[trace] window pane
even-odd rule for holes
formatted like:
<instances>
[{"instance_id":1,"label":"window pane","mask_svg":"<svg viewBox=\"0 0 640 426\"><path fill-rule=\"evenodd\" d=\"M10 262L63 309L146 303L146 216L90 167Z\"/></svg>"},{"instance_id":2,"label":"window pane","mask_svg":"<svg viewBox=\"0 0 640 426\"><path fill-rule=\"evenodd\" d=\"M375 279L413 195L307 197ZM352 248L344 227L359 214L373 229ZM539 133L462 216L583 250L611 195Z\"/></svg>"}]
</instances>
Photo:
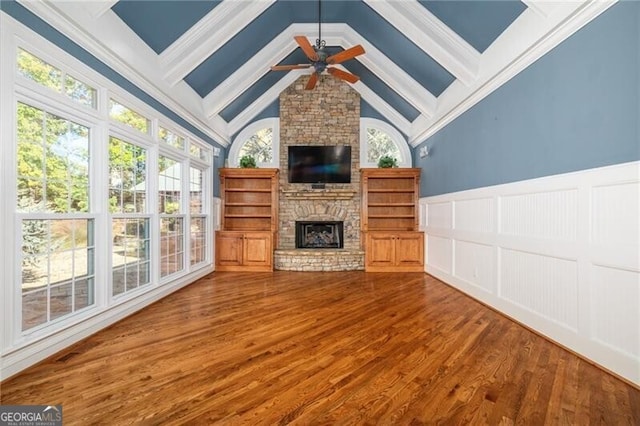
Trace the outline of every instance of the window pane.
<instances>
[{"instance_id":1,"label":"window pane","mask_svg":"<svg viewBox=\"0 0 640 426\"><path fill-rule=\"evenodd\" d=\"M65 78L65 93L69 98L78 103L94 108L96 107L96 91L95 89L79 80L67 75Z\"/></svg>"},{"instance_id":2,"label":"window pane","mask_svg":"<svg viewBox=\"0 0 640 426\"><path fill-rule=\"evenodd\" d=\"M202 147L198 145L195 143L191 143L189 149L190 155L201 160L208 162L210 162L210 150Z\"/></svg>"},{"instance_id":3,"label":"window pane","mask_svg":"<svg viewBox=\"0 0 640 426\"><path fill-rule=\"evenodd\" d=\"M159 201L159 213L172 214L180 212L181 184L181 163L166 157L159 157L159 177L158 181Z\"/></svg>"},{"instance_id":4,"label":"window pane","mask_svg":"<svg viewBox=\"0 0 640 426\"><path fill-rule=\"evenodd\" d=\"M196 168L190 167L190 213L194 214L203 213L203 195L202 180L203 178L201 170Z\"/></svg>"},{"instance_id":5,"label":"window pane","mask_svg":"<svg viewBox=\"0 0 640 426\"><path fill-rule=\"evenodd\" d=\"M258 131L245 142L240 149L239 154L239 158L245 155L251 155L257 162L264 163L268 163L273 161L273 132L272 128L266 128Z\"/></svg>"},{"instance_id":6,"label":"window pane","mask_svg":"<svg viewBox=\"0 0 640 426\"><path fill-rule=\"evenodd\" d=\"M149 134L150 122L147 118L135 111L111 99L109 101L109 114L110 118L125 124L146 134Z\"/></svg>"},{"instance_id":7,"label":"window pane","mask_svg":"<svg viewBox=\"0 0 640 426\"><path fill-rule=\"evenodd\" d=\"M168 218L161 218L161 233L160 248L161 252L160 259L160 271L161 277L163 277L182 270L184 267L184 248L183 244L184 234L184 219L177 217L172 217Z\"/></svg>"},{"instance_id":8,"label":"window pane","mask_svg":"<svg viewBox=\"0 0 640 426\"><path fill-rule=\"evenodd\" d=\"M185 143L185 139L182 137L160 126L159 131L159 136L160 140L161 140L169 145L184 151Z\"/></svg>"},{"instance_id":9,"label":"window pane","mask_svg":"<svg viewBox=\"0 0 640 426\"><path fill-rule=\"evenodd\" d=\"M112 224L112 292L114 296L134 289L149 282L147 271L150 255L149 218L127 218L125 219L113 219Z\"/></svg>"},{"instance_id":10,"label":"window pane","mask_svg":"<svg viewBox=\"0 0 640 426\"><path fill-rule=\"evenodd\" d=\"M89 128L18 102L17 115L17 132L18 140L17 159L18 181L18 210L24 212L34 211L64 213L89 211Z\"/></svg>"},{"instance_id":11,"label":"window pane","mask_svg":"<svg viewBox=\"0 0 640 426\"><path fill-rule=\"evenodd\" d=\"M17 57L18 70L21 75L30 79L44 86L52 89L57 92L61 91L62 83L61 85L62 72L48 63L21 49L18 49L18 59Z\"/></svg>"},{"instance_id":12,"label":"window pane","mask_svg":"<svg viewBox=\"0 0 640 426\"><path fill-rule=\"evenodd\" d=\"M206 221L204 217L191 217L191 224L190 241L191 245L191 265L192 265L205 261L206 233Z\"/></svg>"},{"instance_id":13,"label":"window pane","mask_svg":"<svg viewBox=\"0 0 640 426\"><path fill-rule=\"evenodd\" d=\"M386 133L374 128L367 128L367 138L368 142L367 153L367 161L371 163L377 163L380 158L385 155L390 156L396 159L400 162L405 160L401 158L400 150L391 137Z\"/></svg>"},{"instance_id":14,"label":"window pane","mask_svg":"<svg viewBox=\"0 0 640 426\"><path fill-rule=\"evenodd\" d=\"M23 330L28 329L66 315L93 304L94 263L93 231L93 219L78 219L36 220L22 220L22 308Z\"/></svg>"},{"instance_id":15,"label":"window pane","mask_svg":"<svg viewBox=\"0 0 640 426\"><path fill-rule=\"evenodd\" d=\"M114 137L110 137L109 144L109 208L111 213L142 213L145 211L146 189L146 150L137 146L123 141Z\"/></svg>"}]
</instances>

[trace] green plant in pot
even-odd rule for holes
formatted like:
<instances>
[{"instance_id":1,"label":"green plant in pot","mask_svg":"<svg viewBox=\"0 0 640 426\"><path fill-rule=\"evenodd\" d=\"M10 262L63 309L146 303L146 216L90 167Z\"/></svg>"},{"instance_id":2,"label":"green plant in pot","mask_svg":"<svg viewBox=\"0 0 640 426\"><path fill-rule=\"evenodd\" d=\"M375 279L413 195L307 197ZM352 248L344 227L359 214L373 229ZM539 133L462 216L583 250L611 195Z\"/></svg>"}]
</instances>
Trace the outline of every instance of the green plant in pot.
<instances>
[{"instance_id":1,"label":"green plant in pot","mask_svg":"<svg viewBox=\"0 0 640 426\"><path fill-rule=\"evenodd\" d=\"M398 167L397 160L393 157L387 155L381 156L378 161L378 167L381 168L394 168Z\"/></svg>"},{"instance_id":2,"label":"green plant in pot","mask_svg":"<svg viewBox=\"0 0 640 426\"><path fill-rule=\"evenodd\" d=\"M242 168L255 168L257 167L255 159L250 155L245 155L240 158L239 162L239 166Z\"/></svg>"}]
</instances>

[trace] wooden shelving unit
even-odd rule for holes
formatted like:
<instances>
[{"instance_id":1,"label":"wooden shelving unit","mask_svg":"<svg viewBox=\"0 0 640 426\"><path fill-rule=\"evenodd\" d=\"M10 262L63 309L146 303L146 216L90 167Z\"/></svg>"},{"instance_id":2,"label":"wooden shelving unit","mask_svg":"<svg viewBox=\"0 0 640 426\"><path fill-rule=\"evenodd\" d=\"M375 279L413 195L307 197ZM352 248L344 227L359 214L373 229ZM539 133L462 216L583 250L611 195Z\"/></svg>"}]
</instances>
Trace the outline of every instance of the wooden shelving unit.
<instances>
[{"instance_id":1,"label":"wooden shelving unit","mask_svg":"<svg viewBox=\"0 0 640 426\"><path fill-rule=\"evenodd\" d=\"M222 271L271 271L273 267L273 248L277 243L278 197L278 169L252 169L222 168L220 172L220 183L222 203L221 218L221 230L216 233L216 269Z\"/></svg>"},{"instance_id":2,"label":"wooden shelving unit","mask_svg":"<svg viewBox=\"0 0 640 426\"><path fill-rule=\"evenodd\" d=\"M361 169L362 201L361 218L365 255L365 269L370 272L383 271L424 271L424 236L418 229L418 209L420 168L397 168L381 169Z\"/></svg>"}]
</instances>

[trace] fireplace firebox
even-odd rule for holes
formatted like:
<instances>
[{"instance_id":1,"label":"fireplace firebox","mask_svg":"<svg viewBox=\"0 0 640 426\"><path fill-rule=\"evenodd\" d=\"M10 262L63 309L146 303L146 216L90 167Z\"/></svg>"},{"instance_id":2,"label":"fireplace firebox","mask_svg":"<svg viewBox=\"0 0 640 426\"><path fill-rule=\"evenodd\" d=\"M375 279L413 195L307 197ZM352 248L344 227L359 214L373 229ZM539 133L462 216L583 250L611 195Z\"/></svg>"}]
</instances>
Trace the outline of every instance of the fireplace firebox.
<instances>
[{"instance_id":1,"label":"fireplace firebox","mask_svg":"<svg viewBox=\"0 0 640 426\"><path fill-rule=\"evenodd\" d=\"M343 234L343 221L296 221L295 237L296 241L296 248L315 249L335 249L344 247Z\"/></svg>"}]
</instances>

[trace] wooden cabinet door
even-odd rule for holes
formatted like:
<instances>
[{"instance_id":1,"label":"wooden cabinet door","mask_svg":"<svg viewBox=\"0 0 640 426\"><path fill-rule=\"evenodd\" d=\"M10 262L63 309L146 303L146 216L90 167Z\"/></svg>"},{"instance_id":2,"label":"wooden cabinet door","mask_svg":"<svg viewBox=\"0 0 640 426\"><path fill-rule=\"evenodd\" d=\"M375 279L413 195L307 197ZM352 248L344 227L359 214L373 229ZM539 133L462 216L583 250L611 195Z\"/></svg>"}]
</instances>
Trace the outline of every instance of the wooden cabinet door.
<instances>
[{"instance_id":1,"label":"wooden cabinet door","mask_svg":"<svg viewBox=\"0 0 640 426\"><path fill-rule=\"evenodd\" d=\"M216 264L220 266L241 266L243 262L243 238L244 234L240 232L218 231L216 234Z\"/></svg>"},{"instance_id":2,"label":"wooden cabinet door","mask_svg":"<svg viewBox=\"0 0 640 426\"><path fill-rule=\"evenodd\" d=\"M401 268L407 267L411 268L416 267L421 271L424 263L424 236L422 232L408 232L406 233L397 233L395 242L396 244L395 251L396 255L395 264Z\"/></svg>"},{"instance_id":3,"label":"wooden cabinet door","mask_svg":"<svg viewBox=\"0 0 640 426\"><path fill-rule=\"evenodd\" d=\"M385 268L392 267L395 262L395 237L393 233L369 232L366 237L365 258L365 264L367 269L372 271L376 268Z\"/></svg>"},{"instance_id":4,"label":"wooden cabinet door","mask_svg":"<svg viewBox=\"0 0 640 426\"><path fill-rule=\"evenodd\" d=\"M246 232L244 238L244 252L243 257L245 266L261 266L270 268L272 264L273 251L272 246L272 237L270 233L266 232Z\"/></svg>"}]
</instances>

